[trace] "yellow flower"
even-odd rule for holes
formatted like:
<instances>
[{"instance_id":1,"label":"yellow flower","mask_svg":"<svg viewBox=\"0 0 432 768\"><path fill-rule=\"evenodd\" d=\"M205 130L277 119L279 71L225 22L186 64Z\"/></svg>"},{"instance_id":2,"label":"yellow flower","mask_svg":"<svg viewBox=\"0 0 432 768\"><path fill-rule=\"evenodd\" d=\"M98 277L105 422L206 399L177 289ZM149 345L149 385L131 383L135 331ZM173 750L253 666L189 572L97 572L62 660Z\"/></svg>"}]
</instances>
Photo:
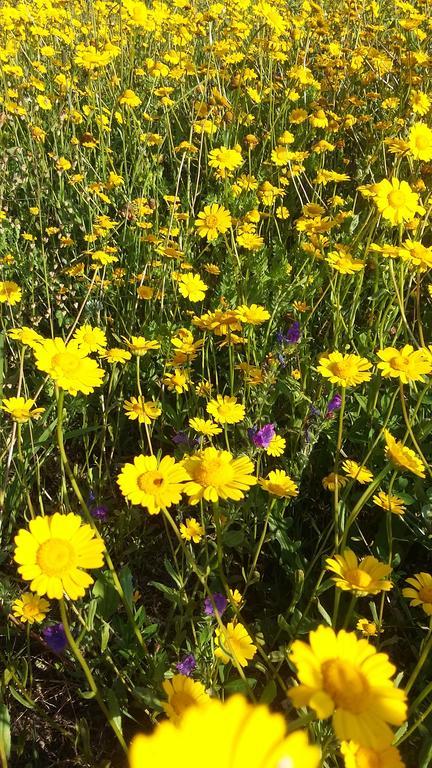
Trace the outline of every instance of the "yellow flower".
<instances>
[{"instance_id":1,"label":"yellow flower","mask_svg":"<svg viewBox=\"0 0 432 768\"><path fill-rule=\"evenodd\" d=\"M414 451L408 448L402 443L398 441L392 436L388 430L384 430L384 435L386 443L385 456L394 466L401 470L407 470L420 477L425 478L425 468L423 463Z\"/></svg>"},{"instance_id":2,"label":"yellow flower","mask_svg":"<svg viewBox=\"0 0 432 768\"><path fill-rule=\"evenodd\" d=\"M236 310L239 321L250 325L259 325L270 319L270 313L263 307L259 305L253 304L251 305L241 305Z\"/></svg>"},{"instance_id":3,"label":"yellow flower","mask_svg":"<svg viewBox=\"0 0 432 768\"><path fill-rule=\"evenodd\" d=\"M331 383L346 387L355 386L371 379L371 374L368 370L372 367L368 360L353 354L348 354L344 355L338 351L334 351L327 356L320 357L317 369L320 374L329 379Z\"/></svg>"},{"instance_id":4,"label":"yellow flower","mask_svg":"<svg viewBox=\"0 0 432 768\"><path fill-rule=\"evenodd\" d=\"M85 570L103 567L104 544L101 538L96 538L91 526L83 523L80 516L72 513L64 514L56 513L52 516L38 516L30 521L29 530L21 529L15 538L16 549L13 556L19 566L18 571L24 580L31 582L30 588L40 596L46 595L50 598L61 599L65 593L73 601L83 596L94 580Z\"/></svg>"},{"instance_id":5,"label":"yellow flower","mask_svg":"<svg viewBox=\"0 0 432 768\"><path fill-rule=\"evenodd\" d=\"M164 456L159 462L155 456L145 456L141 454L133 459L133 464L127 463L123 468L118 477L117 482L123 495L133 504L146 507L149 514L158 514L162 508L167 508L180 502L181 495L185 488L183 484L189 477L182 464L176 463L175 459L169 456Z\"/></svg>"},{"instance_id":6,"label":"yellow flower","mask_svg":"<svg viewBox=\"0 0 432 768\"><path fill-rule=\"evenodd\" d=\"M327 263L338 272L342 274L353 274L364 269L365 265L363 261L354 258L345 250L340 249L338 250L329 252L326 258Z\"/></svg>"},{"instance_id":7,"label":"yellow flower","mask_svg":"<svg viewBox=\"0 0 432 768\"><path fill-rule=\"evenodd\" d=\"M407 579L407 583L411 585L401 591L404 597L412 598L410 604L412 606L416 607L421 605L424 611L427 615L432 616L432 575L425 572L421 572Z\"/></svg>"},{"instance_id":8,"label":"yellow flower","mask_svg":"<svg viewBox=\"0 0 432 768\"><path fill-rule=\"evenodd\" d=\"M30 624L43 621L50 608L50 603L44 598L30 592L26 592L21 595L21 598L15 600L12 606L12 614L23 623L27 622Z\"/></svg>"},{"instance_id":9,"label":"yellow flower","mask_svg":"<svg viewBox=\"0 0 432 768\"><path fill-rule=\"evenodd\" d=\"M12 281L0 281L0 303L7 303L12 306L21 301L22 295L22 291L18 284Z\"/></svg>"},{"instance_id":10,"label":"yellow flower","mask_svg":"<svg viewBox=\"0 0 432 768\"><path fill-rule=\"evenodd\" d=\"M162 411L161 410L154 401L147 401L147 403L142 395L137 398L132 396L130 401L125 400L123 406L126 412L127 417L131 420L135 420L137 419L140 424L151 424L152 421L158 418Z\"/></svg>"},{"instance_id":11,"label":"yellow flower","mask_svg":"<svg viewBox=\"0 0 432 768\"><path fill-rule=\"evenodd\" d=\"M410 94L410 101L412 106L413 112L418 114L422 116L426 115L430 108L431 102L429 97L424 93L420 91L412 90Z\"/></svg>"},{"instance_id":12,"label":"yellow flower","mask_svg":"<svg viewBox=\"0 0 432 768\"><path fill-rule=\"evenodd\" d=\"M195 518L187 518L185 523L180 524L180 531L181 537L187 541L192 541L195 543L199 543L205 533L205 530Z\"/></svg>"},{"instance_id":13,"label":"yellow flower","mask_svg":"<svg viewBox=\"0 0 432 768\"><path fill-rule=\"evenodd\" d=\"M220 424L234 424L243 420L245 416L245 408L242 404L238 403L235 397L217 395L216 399L210 400L206 407L207 412Z\"/></svg>"},{"instance_id":14,"label":"yellow flower","mask_svg":"<svg viewBox=\"0 0 432 768\"><path fill-rule=\"evenodd\" d=\"M182 274L178 282L179 290L182 296L189 299L193 303L201 301L205 298L205 294L209 287L203 282L198 274Z\"/></svg>"},{"instance_id":15,"label":"yellow flower","mask_svg":"<svg viewBox=\"0 0 432 768\"><path fill-rule=\"evenodd\" d=\"M352 460L347 460L343 462L342 467L347 476L355 480L361 484L365 484L371 482L373 479L373 474L365 466L359 465L356 461Z\"/></svg>"},{"instance_id":16,"label":"yellow flower","mask_svg":"<svg viewBox=\"0 0 432 768\"><path fill-rule=\"evenodd\" d=\"M35 348L35 355L36 367L40 370L49 374L59 387L74 395L80 392L87 394L93 392L94 388L101 385L104 372L93 359L87 357L85 352L80 348L76 340L72 340L67 344L60 338L45 339Z\"/></svg>"},{"instance_id":17,"label":"yellow flower","mask_svg":"<svg viewBox=\"0 0 432 768\"><path fill-rule=\"evenodd\" d=\"M130 768L141 768L145 766L171 766L174 761L177 766L222 768L318 768L320 761L320 751L318 747L309 745L307 731L297 730L286 737L286 724L282 715L272 713L265 705L252 705L242 696L236 695L224 702L213 699L204 706L190 707L177 726L170 722L159 724L151 735L140 734L133 739L130 751Z\"/></svg>"},{"instance_id":18,"label":"yellow flower","mask_svg":"<svg viewBox=\"0 0 432 768\"><path fill-rule=\"evenodd\" d=\"M396 671L385 653L380 653L364 639L358 639L354 633L341 630L336 634L332 628L321 626L309 634L310 644L297 640L293 643L290 659L296 668L300 685L289 690L289 695L295 707L310 706L321 720L333 716L333 725L337 738L341 740L353 740L362 746L379 749L389 746L394 736L388 724L397 726L402 724L406 717L406 695L404 691L396 688L390 678Z\"/></svg>"},{"instance_id":19,"label":"yellow flower","mask_svg":"<svg viewBox=\"0 0 432 768\"><path fill-rule=\"evenodd\" d=\"M397 748L392 746L385 746L381 749L372 749L368 747L363 747L351 741L352 742L342 742L341 747L341 752L344 758L344 762L345 768L406 768Z\"/></svg>"},{"instance_id":20,"label":"yellow flower","mask_svg":"<svg viewBox=\"0 0 432 768\"><path fill-rule=\"evenodd\" d=\"M425 210L418 205L418 195L414 192L406 181L400 181L393 176L390 183L386 178L374 186L374 199L377 207L383 218L387 220L393 225L398 225L406 221L413 219L416 213L421 213Z\"/></svg>"},{"instance_id":21,"label":"yellow flower","mask_svg":"<svg viewBox=\"0 0 432 768\"><path fill-rule=\"evenodd\" d=\"M134 91L130 89L126 89L123 93L119 99L119 103L126 106L135 107L139 106L142 102L138 95Z\"/></svg>"},{"instance_id":22,"label":"yellow flower","mask_svg":"<svg viewBox=\"0 0 432 768\"><path fill-rule=\"evenodd\" d=\"M378 630L376 624L372 622L365 618L359 619L356 625L356 629L362 632L365 637L374 637L378 635Z\"/></svg>"},{"instance_id":23,"label":"yellow flower","mask_svg":"<svg viewBox=\"0 0 432 768\"><path fill-rule=\"evenodd\" d=\"M39 95L36 97L36 101L40 108L44 110L44 111L48 111L52 109L52 104L50 100L47 96L43 95Z\"/></svg>"},{"instance_id":24,"label":"yellow flower","mask_svg":"<svg viewBox=\"0 0 432 768\"><path fill-rule=\"evenodd\" d=\"M213 447L209 447L185 458L182 463L190 478L184 488L184 492L188 495L190 504L195 505L202 499L209 501L216 502L220 499L232 499L236 501L242 499L251 486L256 485L256 479L252 474L254 467L250 459L245 456L234 458L229 451L221 451Z\"/></svg>"},{"instance_id":25,"label":"yellow flower","mask_svg":"<svg viewBox=\"0 0 432 768\"><path fill-rule=\"evenodd\" d=\"M35 419L39 418L41 414L45 412L44 408L33 408L36 402L32 399L28 399L21 397L13 397L2 400L3 404L0 408L6 412L16 423L24 423L33 418Z\"/></svg>"},{"instance_id":26,"label":"yellow flower","mask_svg":"<svg viewBox=\"0 0 432 768\"><path fill-rule=\"evenodd\" d=\"M93 352L102 352L107 345L107 341L105 333L100 328L94 328L89 324L85 324L75 331L73 338L77 343L79 347L86 355Z\"/></svg>"},{"instance_id":27,"label":"yellow flower","mask_svg":"<svg viewBox=\"0 0 432 768\"><path fill-rule=\"evenodd\" d=\"M221 433L222 429L216 424L211 420L207 420L196 417L189 420L189 426L197 432L204 435L209 436L213 436Z\"/></svg>"},{"instance_id":28,"label":"yellow flower","mask_svg":"<svg viewBox=\"0 0 432 768\"><path fill-rule=\"evenodd\" d=\"M282 436L275 434L272 438L269 444L265 450L268 455L273 457L277 457L281 456L284 452L286 445L286 440Z\"/></svg>"},{"instance_id":29,"label":"yellow flower","mask_svg":"<svg viewBox=\"0 0 432 768\"><path fill-rule=\"evenodd\" d=\"M160 348L159 342L148 340L141 336L131 336L131 342L125 336L123 339L130 350L134 354L138 356L144 356L147 352L151 350L155 350Z\"/></svg>"},{"instance_id":30,"label":"yellow flower","mask_svg":"<svg viewBox=\"0 0 432 768\"><path fill-rule=\"evenodd\" d=\"M398 378L404 384L417 381L424 381L424 374L428 374L432 371L431 362L427 357L427 352L421 349L415 351L411 345L407 344L400 350L393 347L389 347L378 351L377 354L381 361L376 365L383 377L387 377Z\"/></svg>"},{"instance_id":31,"label":"yellow flower","mask_svg":"<svg viewBox=\"0 0 432 768\"><path fill-rule=\"evenodd\" d=\"M323 487L327 490L334 492L336 485L336 480L337 478L338 487L343 488L347 482L347 478L341 475L337 475L333 472L323 478L322 483Z\"/></svg>"},{"instance_id":32,"label":"yellow flower","mask_svg":"<svg viewBox=\"0 0 432 768\"><path fill-rule=\"evenodd\" d=\"M216 240L219 235L224 233L230 228L232 221L229 211L216 203L213 203L204 207L203 211L198 213L198 217L195 223L199 236L206 239L210 242Z\"/></svg>"},{"instance_id":33,"label":"yellow flower","mask_svg":"<svg viewBox=\"0 0 432 768\"><path fill-rule=\"evenodd\" d=\"M167 373L164 377L163 382L167 387L169 391L175 391L180 394L189 389L190 380L190 376L188 371L183 371L178 368L175 368L174 373Z\"/></svg>"},{"instance_id":34,"label":"yellow flower","mask_svg":"<svg viewBox=\"0 0 432 768\"><path fill-rule=\"evenodd\" d=\"M201 682L192 680L191 678L181 674L173 675L172 680L165 680L162 684L163 688L168 700L162 702L162 707L169 718L174 724L178 724L187 710L191 707L202 706L207 704L210 699Z\"/></svg>"},{"instance_id":35,"label":"yellow flower","mask_svg":"<svg viewBox=\"0 0 432 768\"><path fill-rule=\"evenodd\" d=\"M209 166L215 168L223 174L227 171L229 172L234 170L242 164L243 160L241 153L235 149L231 149L224 147L220 147L210 151L209 156Z\"/></svg>"},{"instance_id":36,"label":"yellow flower","mask_svg":"<svg viewBox=\"0 0 432 768\"><path fill-rule=\"evenodd\" d=\"M411 155L416 159L427 162L432 159L432 131L425 123L417 122L412 125L409 135L409 147Z\"/></svg>"},{"instance_id":37,"label":"yellow flower","mask_svg":"<svg viewBox=\"0 0 432 768\"><path fill-rule=\"evenodd\" d=\"M131 359L131 354L129 351L118 348L111 348L101 353L101 357L105 359L108 362L112 364L118 363L123 364Z\"/></svg>"},{"instance_id":38,"label":"yellow flower","mask_svg":"<svg viewBox=\"0 0 432 768\"><path fill-rule=\"evenodd\" d=\"M28 346L32 349L35 349L38 344L43 341L43 337L37 332L29 327L23 326L24 327L15 328L8 331L8 335L11 339L20 341L24 345Z\"/></svg>"},{"instance_id":39,"label":"yellow flower","mask_svg":"<svg viewBox=\"0 0 432 768\"><path fill-rule=\"evenodd\" d=\"M240 623L235 624L231 622L225 627L217 627L215 631L215 656L225 664L229 662L237 663L241 667L247 666L248 661L252 659L256 653L256 648L244 626Z\"/></svg>"},{"instance_id":40,"label":"yellow flower","mask_svg":"<svg viewBox=\"0 0 432 768\"><path fill-rule=\"evenodd\" d=\"M263 237L259 235L255 232L250 232L244 231L237 235L236 240L237 244L247 250L251 251L255 251L259 250L263 247L264 243Z\"/></svg>"},{"instance_id":41,"label":"yellow flower","mask_svg":"<svg viewBox=\"0 0 432 768\"><path fill-rule=\"evenodd\" d=\"M154 289L150 286L144 285L142 285L137 287L137 293L138 297L142 300L151 300L153 296L154 292Z\"/></svg>"},{"instance_id":42,"label":"yellow flower","mask_svg":"<svg viewBox=\"0 0 432 768\"><path fill-rule=\"evenodd\" d=\"M294 481L282 469L269 472L267 478L260 478L259 481L260 486L270 494L280 497L294 497L298 495L298 487Z\"/></svg>"},{"instance_id":43,"label":"yellow flower","mask_svg":"<svg viewBox=\"0 0 432 768\"><path fill-rule=\"evenodd\" d=\"M403 499L395 495L388 494L381 491L376 495L374 495L372 500L375 504L379 506L383 509L394 514L399 515L403 515L406 510Z\"/></svg>"},{"instance_id":44,"label":"yellow flower","mask_svg":"<svg viewBox=\"0 0 432 768\"><path fill-rule=\"evenodd\" d=\"M367 556L359 562L357 556L349 549L345 549L341 554L337 554L332 558L326 558L326 564L328 569L337 575L332 579L338 588L345 591L350 591L354 593L358 596L375 595L382 591L387 591L391 589L392 583L384 578L391 572L391 566L386 564L380 563L374 556Z\"/></svg>"}]
</instances>

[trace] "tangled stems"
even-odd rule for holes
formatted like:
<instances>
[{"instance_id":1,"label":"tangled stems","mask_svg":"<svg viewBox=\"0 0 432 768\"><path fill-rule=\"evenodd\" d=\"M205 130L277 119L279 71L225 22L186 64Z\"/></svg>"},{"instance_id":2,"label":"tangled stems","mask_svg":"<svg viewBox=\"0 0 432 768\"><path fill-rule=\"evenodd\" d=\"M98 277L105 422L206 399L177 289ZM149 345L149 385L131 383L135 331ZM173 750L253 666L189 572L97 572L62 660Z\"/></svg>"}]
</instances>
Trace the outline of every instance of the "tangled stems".
<instances>
[{"instance_id":1,"label":"tangled stems","mask_svg":"<svg viewBox=\"0 0 432 768\"><path fill-rule=\"evenodd\" d=\"M125 754L128 755L128 750L122 734L106 706L103 700L90 669L73 637L71 632L65 603L63 598L59 600L60 612L62 622L67 640L72 651L83 671L89 685L90 689L97 701L100 708L115 734Z\"/></svg>"},{"instance_id":2,"label":"tangled stems","mask_svg":"<svg viewBox=\"0 0 432 768\"><path fill-rule=\"evenodd\" d=\"M112 577L115 588L123 604L137 640L145 655L148 655L148 648L136 623L130 606L127 600L117 573L104 541L92 517L71 469L64 445L63 428L63 419L64 391L60 388L57 393L57 412L58 410L56 432L62 467L66 473L77 498L84 513L85 518L94 531L97 538L103 542L105 559Z\"/></svg>"}]
</instances>

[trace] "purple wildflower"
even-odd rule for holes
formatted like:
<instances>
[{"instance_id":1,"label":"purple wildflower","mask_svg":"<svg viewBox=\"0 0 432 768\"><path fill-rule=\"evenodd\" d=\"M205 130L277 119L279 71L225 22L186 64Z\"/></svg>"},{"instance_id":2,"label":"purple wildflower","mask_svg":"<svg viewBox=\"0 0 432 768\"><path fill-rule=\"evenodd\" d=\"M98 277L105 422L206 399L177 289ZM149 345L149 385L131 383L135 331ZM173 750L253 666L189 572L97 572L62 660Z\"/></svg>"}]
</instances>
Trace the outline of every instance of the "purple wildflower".
<instances>
[{"instance_id":1,"label":"purple wildflower","mask_svg":"<svg viewBox=\"0 0 432 768\"><path fill-rule=\"evenodd\" d=\"M340 409L342 403L342 399L340 395L336 394L329 402L327 406L326 416L331 418L333 416L334 412Z\"/></svg>"},{"instance_id":2,"label":"purple wildflower","mask_svg":"<svg viewBox=\"0 0 432 768\"><path fill-rule=\"evenodd\" d=\"M261 429L255 430L254 434L250 436L252 441L255 446L266 449L275 435L275 431L273 423L269 423L264 425Z\"/></svg>"},{"instance_id":3,"label":"purple wildflower","mask_svg":"<svg viewBox=\"0 0 432 768\"><path fill-rule=\"evenodd\" d=\"M222 615L226 608L227 604L227 599L220 593L214 593L212 596L213 602L219 614ZM206 597L204 603L204 613L209 616L214 615L214 608L210 597Z\"/></svg>"},{"instance_id":4,"label":"purple wildflower","mask_svg":"<svg viewBox=\"0 0 432 768\"><path fill-rule=\"evenodd\" d=\"M106 506L102 505L95 505L97 506L91 508L90 511L91 515L96 519L103 521L107 520L108 516L108 509Z\"/></svg>"},{"instance_id":5,"label":"purple wildflower","mask_svg":"<svg viewBox=\"0 0 432 768\"><path fill-rule=\"evenodd\" d=\"M172 442L176 445L184 445L189 443L189 440L185 432L181 431L177 432L172 438Z\"/></svg>"},{"instance_id":6,"label":"purple wildflower","mask_svg":"<svg viewBox=\"0 0 432 768\"><path fill-rule=\"evenodd\" d=\"M298 343L301 338L300 324L299 321L295 321L289 328L285 336L285 341L290 344L294 344Z\"/></svg>"},{"instance_id":7,"label":"purple wildflower","mask_svg":"<svg viewBox=\"0 0 432 768\"><path fill-rule=\"evenodd\" d=\"M42 632L44 640L48 646L54 653L59 654L64 651L68 644L63 624L59 623L46 627Z\"/></svg>"},{"instance_id":8,"label":"purple wildflower","mask_svg":"<svg viewBox=\"0 0 432 768\"><path fill-rule=\"evenodd\" d=\"M196 665L196 661L193 654L189 654L180 662L176 665L176 669L177 669L179 673L189 677L195 669Z\"/></svg>"}]
</instances>

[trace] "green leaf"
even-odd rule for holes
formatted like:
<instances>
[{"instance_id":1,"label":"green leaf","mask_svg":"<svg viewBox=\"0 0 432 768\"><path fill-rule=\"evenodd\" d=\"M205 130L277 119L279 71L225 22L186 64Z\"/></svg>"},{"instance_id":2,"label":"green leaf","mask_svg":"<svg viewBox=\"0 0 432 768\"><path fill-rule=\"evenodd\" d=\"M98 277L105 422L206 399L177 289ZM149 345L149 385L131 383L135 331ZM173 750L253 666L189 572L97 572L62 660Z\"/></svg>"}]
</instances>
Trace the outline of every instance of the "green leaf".
<instances>
[{"instance_id":1,"label":"green leaf","mask_svg":"<svg viewBox=\"0 0 432 768\"><path fill-rule=\"evenodd\" d=\"M10 720L10 717L8 709L5 703L0 702L0 754L4 754L8 759L10 755L11 745Z\"/></svg>"},{"instance_id":2,"label":"green leaf","mask_svg":"<svg viewBox=\"0 0 432 768\"><path fill-rule=\"evenodd\" d=\"M275 698L277 694L277 687L275 682L272 678L266 685L263 691L259 700L263 704L270 704Z\"/></svg>"},{"instance_id":3,"label":"green leaf","mask_svg":"<svg viewBox=\"0 0 432 768\"><path fill-rule=\"evenodd\" d=\"M225 684L224 687L225 692L232 693L239 693L248 694L250 689L252 689L255 687L257 680L254 678L248 678L250 677L244 679L240 678L231 681Z\"/></svg>"}]
</instances>

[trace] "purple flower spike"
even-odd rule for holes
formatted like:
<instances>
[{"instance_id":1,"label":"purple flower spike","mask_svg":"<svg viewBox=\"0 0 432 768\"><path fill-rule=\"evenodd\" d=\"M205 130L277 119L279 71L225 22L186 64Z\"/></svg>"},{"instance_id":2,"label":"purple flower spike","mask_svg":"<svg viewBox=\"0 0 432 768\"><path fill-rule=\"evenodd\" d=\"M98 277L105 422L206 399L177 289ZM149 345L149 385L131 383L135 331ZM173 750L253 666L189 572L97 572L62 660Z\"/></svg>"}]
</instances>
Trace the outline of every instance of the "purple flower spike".
<instances>
[{"instance_id":1,"label":"purple flower spike","mask_svg":"<svg viewBox=\"0 0 432 768\"><path fill-rule=\"evenodd\" d=\"M299 321L295 321L289 328L285 336L285 341L290 344L294 344L298 343L301 338L300 324Z\"/></svg>"},{"instance_id":2,"label":"purple flower spike","mask_svg":"<svg viewBox=\"0 0 432 768\"><path fill-rule=\"evenodd\" d=\"M196 661L193 654L189 654L180 662L176 666L176 668L179 673L189 677L192 673L196 667Z\"/></svg>"},{"instance_id":3,"label":"purple flower spike","mask_svg":"<svg viewBox=\"0 0 432 768\"><path fill-rule=\"evenodd\" d=\"M264 425L261 429L256 431L251 437L251 439L255 446L266 449L275 435L275 431L273 423L269 423Z\"/></svg>"},{"instance_id":4,"label":"purple flower spike","mask_svg":"<svg viewBox=\"0 0 432 768\"><path fill-rule=\"evenodd\" d=\"M222 615L226 608L227 604L227 599L220 593L214 593L212 596L214 604L220 616ZM210 597L206 597L204 603L204 613L209 616L214 615L214 608Z\"/></svg>"},{"instance_id":5,"label":"purple flower spike","mask_svg":"<svg viewBox=\"0 0 432 768\"><path fill-rule=\"evenodd\" d=\"M90 509L90 513L94 518L102 521L106 521L108 517L108 509L106 506L102 505L98 505Z\"/></svg>"},{"instance_id":6,"label":"purple flower spike","mask_svg":"<svg viewBox=\"0 0 432 768\"><path fill-rule=\"evenodd\" d=\"M68 644L63 624L59 623L46 627L42 633L44 639L49 648L56 654L60 654L64 651Z\"/></svg>"},{"instance_id":7,"label":"purple flower spike","mask_svg":"<svg viewBox=\"0 0 432 768\"><path fill-rule=\"evenodd\" d=\"M328 402L326 415L328 416L336 411L340 409L342 401L341 395L337 394Z\"/></svg>"}]
</instances>

